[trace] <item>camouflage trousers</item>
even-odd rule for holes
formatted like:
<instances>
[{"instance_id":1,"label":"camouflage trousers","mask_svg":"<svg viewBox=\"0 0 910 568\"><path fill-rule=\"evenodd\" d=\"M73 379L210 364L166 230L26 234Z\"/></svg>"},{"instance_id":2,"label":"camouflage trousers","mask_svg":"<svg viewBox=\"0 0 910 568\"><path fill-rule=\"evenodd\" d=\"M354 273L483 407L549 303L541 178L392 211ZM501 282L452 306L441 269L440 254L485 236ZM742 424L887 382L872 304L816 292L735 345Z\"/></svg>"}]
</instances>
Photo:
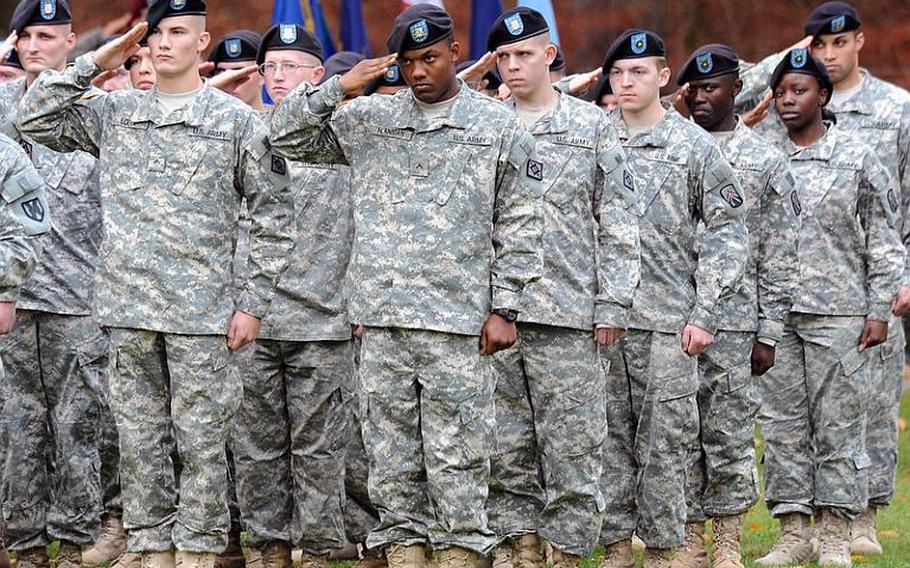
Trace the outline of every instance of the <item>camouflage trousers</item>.
<instances>
[{"instance_id":1,"label":"camouflage trousers","mask_svg":"<svg viewBox=\"0 0 910 568\"><path fill-rule=\"evenodd\" d=\"M697 399L699 414L699 436L689 455L686 480L686 492L688 508L687 522L700 522L709 517L731 516L747 512L758 499L754 438L758 404L751 374L751 353L755 338L754 332L717 331L714 341L698 359L700 383Z\"/></svg>"},{"instance_id":2,"label":"camouflage trousers","mask_svg":"<svg viewBox=\"0 0 910 568\"><path fill-rule=\"evenodd\" d=\"M348 442L345 463L345 493L344 518L346 535L349 542L364 545L371 530L379 524L379 514L369 497L368 482L369 471L368 460L361 430L362 420L359 407L360 401L360 340L354 338L354 371L347 395L351 401L351 436Z\"/></svg>"},{"instance_id":3,"label":"camouflage trousers","mask_svg":"<svg viewBox=\"0 0 910 568\"><path fill-rule=\"evenodd\" d=\"M430 331L395 328L366 328L361 353L361 412L364 443L369 459L369 494L380 515L380 524L371 533L366 542L371 549L394 543L404 544L423 543L438 549L457 546L485 553L495 544L494 535L488 530L485 503L488 493L489 462L492 450L494 411L493 401L494 379L490 359L480 355L478 337Z\"/></svg>"},{"instance_id":4,"label":"camouflage trousers","mask_svg":"<svg viewBox=\"0 0 910 568\"><path fill-rule=\"evenodd\" d=\"M869 470L869 505L880 508L889 506L894 493L897 468L899 406L902 392L903 372L905 361L905 337L902 323L899 318L894 318L889 327L889 338L885 343L870 350L871 398L867 414L866 437L866 450L871 462Z\"/></svg>"},{"instance_id":5,"label":"camouflage trousers","mask_svg":"<svg viewBox=\"0 0 910 568\"><path fill-rule=\"evenodd\" d=\"M601 527L604 504L600 483L603 465L603 444L607 433L605 398L606 376L592 332L541 325L519 323L519 340L514 348L495 354L493 364L497 378L495 448L491 465L490 496L487 506L490 527L500 539L536 532L557 548L571 554L587 556L593 552Z\"/></svg>"},{"instance_id":6,"label":"camouflage trousers","mask_svg":"<svg viewBox=\"0 0 910 568\"><path fill-rule=\"evenodd\" d=\"M112 403L120 437L120 468L125 527L128 533L128 549L132 552L177 550L220 553L226 549L229 526L226 443L234 414L240 404L243 389L223 335L188 336L114 327L111 331L112 363L109 368ZM179 465L179 480L173 455L175 446Z\"/></svg>"},{"instance_id":7,"label":"camouflage trousers","mask_svg":"<svg viewBox=\"0 0 910 568\"><path fill-rule=\"evenodd\" d=\"M120 487L120 473L119 436L111 403L109 376L105 369L101 377L100 386L102 390L99 407L98 433L100 460L100 477L104 510L105 514L122 519L122 503Z\"/></svg>"},{"instance_id":8,"label":"camouflage trousers","mask_svg":"<svg viewBox=\"0 0 910 568\"><path fill-rule=\"evenodd\" d=\"M344 459L350 431L349 409L343 391L352 374L352 350L350 341L294 341L259 340L238 357L244 387L243 401L234 423L233 447L237 480L237 494L244 523L251 547L260 548L272 541L286 541L310 554L324 554L346 543L342 510L344 499Z\"/></svg>"},{"instance_id":9,"label":"camouflage trousers","mask_svg":"<svg viewBox=\"0 0 910 568\"><path fill-rule=\"evenodd\" d=\"M870 394L870 375L865 353L860 353L856 347L864 325L864 318L855 316L820 316L791 313L782 340L776 347L776 364L760 380L761 403L759 421L764 440L765 497L770 513L774 516L797 512L812 515L817 508L836 509L847 517L860 513L867 504L869 459L865 451L865 417Z\"/></svg>"},{"instance_id":10,"label":"camouflage trousers","mask_svg":"<svg viewBox=\"0 0 910 568\"><path fill-rule=\"evenodd\" d=\"M630 329L623 339L608 350L610 367L607 383L607 412L608 434L605 446L602 482L606 511L600 542L604 546L629 538L635 533L651 548L671 548L683 543L686 516L685 490L687 454L697 436L698 418L696 395L698 388L697 359L687 355L681 348L681 335Z\"/></svg>"},{"instance_id":11,"label":"camouflage trousers","mask_svg":"<svg viewBox=\"0 0 910 568\"><path fill-rule=\"evenodd\" d=\"M56 539L82 544L91 543L97 534L103 512L98 432L101 385L107 354L107 337L88 316L69 316L19 309L15 329L0 341L0 352L6 372L0 387L0 399L3 403L0 447L5 447L0 498L8 547L17 550L46 545Z\"/></svg>"}]
</instances>

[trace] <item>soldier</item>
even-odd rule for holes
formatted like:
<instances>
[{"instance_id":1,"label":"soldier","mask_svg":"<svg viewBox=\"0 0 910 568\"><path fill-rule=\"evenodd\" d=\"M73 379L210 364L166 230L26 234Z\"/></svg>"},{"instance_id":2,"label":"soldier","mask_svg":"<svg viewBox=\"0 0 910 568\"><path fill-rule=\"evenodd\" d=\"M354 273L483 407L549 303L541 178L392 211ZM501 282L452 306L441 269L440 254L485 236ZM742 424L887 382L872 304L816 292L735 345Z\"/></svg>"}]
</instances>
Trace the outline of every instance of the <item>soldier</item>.
<instances>
[{"instance_id":1,"label":"soldier","mask_svg":"<svg viewBox=\"0 0 910 568\"><path fill-rule=\"evenodd\" d=\"M263 568L291 568L291 546L303 548L303 566L325 566L329 552L346 544L341 506L344 500L344 463L349 421L346 397L342 397L342 387L351 381L352 367L351 333L342 293L342 282L349 259L352 234L348 169L343 166L304 165L275 155L270 172L278 184L291 184L295 195L296 243L287 271L281 277L258 340L240 358L245 394L234 425L233 444L239 502L251 548L261 550ZM317 84L323 73L322 48L314 35L298 24L273 25L263 37L256 59L270 97L278 104L300 83Z\"/></svg>"},{"instance_id":2,"label":"soldier","mask_svg":"<svg viewBox=\"0 0 910 568\"><path fill-rule=\"evenodd\" d=\"M41 245L39 238L50 230L51 216L44 189L44 182L22 149L6 135L0 134L0 337L10 333L16 320L16 304L19 300L22 288L33 272L39 258ZM10 438L17 436L19 432L10 433L9 428L1 428L0 433L0 459L6 461L5 450L9 445ZM12 394L6 388L2 359L0 359L0 403ZM9 557L4 546L4 537L0 526L0 563L9 568ZM65 568L76 568L76 565L60 564Z\"/></svg>"},{"instance_id":3,"label":"soldier","mask_svg":"<svg viewBox=\"0 0 910 568\"><path fill-rule=\"evenodd\" d=\"M751 376L762 376L774 363L776 343L780 341L800 273L796 253L800 222L795 183L786 156L743 124L734 113L734 99L740 87L738 56L729 46L714 44L698 48L683 65L676 83L687 88L683 103L695 122L713 135L725 158L730 162L746 196L745 210L749 238L748 257L744 276L734 295L719 302L714 311L718 318L715 340L699 357L700 384L697 398L700 420L699 439L690 454L687 470L687 514L686 540L674 559L673 568L700 568L708 565L704 540L706 519L712 518L714 533L713 568L743 568L740 545L744 516L757 500L757 473L755 468L754 425L758 407Z\"/></svg>"},{"instance_id":4,"label":"soldier","mask_svg":"<svg viewBox=\"0 0 910 568\"><path fill-rule=\"evenodd\" d=\"M3 340L2 357L6 372L3 387L3 426L11 430L2 476L6 533L11 550L18 551L20 567L29 568L48 565L46 546L54 540L61 540L58 562L68 567L84 562L79 547L97 540L108 553L98 560L89 553L87 562L112 560L122 552L125 542L120 520L116 433L104 373L109 340L91 316L92 284L102 237L101 210L97 160L87 152L59 153L26 136L20 142L47 185L47 197L56 214L49 234L43 238L44 253L30 282L22 287L17 327ZM70 10L67 0L26 0L18 4L10 24L16 35L16 46L27 74L0 87L0 120L15 122L18 114L18 103L44 70L62 71L76 39L72 32Z\"/></svg>"},{"instance_id":5,"label":"soldier","mask_svg":"<svg viewBox=\"0 0 910 568\"><path fill-rule=\"evenodd\" d=\"M521 289L541 273L539 200L544 165L535 158L534 141L507 108L467 88L454 75L460 47L453 37L453 21L443 9L424 3L408 8L396 20L386 46L396 54L410 89L391 96L364 97L339 106L345 95L357 92L385 73L396 55L362 61L347 73L317 87L299 87L281 102L271 123L271 139L277 148L294 159L351 165L355 234L346 286L350 320L365 325L361 352L361 402L365 446L369 456L369 492L382 520L366 541L371 548L385 547L389 567L424 567L426 549L430 545L439 552L440 567L473 566L495 543L484 512L491 449L494 383L489 355L514 344Z\"/></svg>"},{"instance_id":6,"label":"soldier","mask_svg":"<svg viewBox=\"0 0 910 568\"><path fill-rule=\"evenodd\" d=\"M614 128L600 109L552 88L549 67L556 55L545 18L535 10L522 7L502 13L489 32L487 50L497 54L499 71L513 96L505 103L532 132L542 162L555 165L543 171L544 263L543 277L527 286L522 294L516 347L495 354L496 447L491 466L490 496L487 508L491 527L501 542L494 551L494 567L544 567L543 537L551 547L553 567L570 568L594 551L600 530L604 503L600 483L603 445L606 434L606 379L598 345L610 345L624 333L639 272L638 216L632 209L637 193Z\"/></svg>"},{"instance_id":7,"label":"soldier","mask_svg":"<svg viewBox=\"0 0 910 568\"><path fill-rule=\"evenodd\" d=\"M15 50L11 50L5 60L0 56L0 85L5 83L14 81L24 76L25 72L17 53Z\"/></svg>"},{"instance_id":8,"label":"soldier","mask_svg":"<svg viewBox=\"0 0 910 568\"><path fill-rule=\"evenodd\" d=\"M20 126L25 133L58 150L86 150L101 157L101 180L104 206L105 248L96 277L94 316L111 331L110 385L120 439L124 517L129 551L138 553L143 567L166 568L176 565L212 568L216 554L226 549L228 528L225 441L243 390L239 378L231 369L232 352L254 340L293 242L290 233L292 202L287 188L274 184L269 173L271 154L254 110L202 82L197 70L198 56L208 46L204 0L164 1L152 4L145 22L93 53L82 56L62 73L44 72L21 101ZM91 79L105 70L116 68L137 52L145 32L159 82L150 92L127 90L105 95L85 95ZM230 268L241 198L247 197L252 220L249 277L242 292L236 295ZM179 492L171 457L172 439L176 444L181 467Z\"/></svg>"},{"instance_id":9,"label":"soldier","mask_svg":"<svg viewBox=\"0 0 910 568\"><path fill-rule=\"evenodd\" d=\"M765 443L765 496L770 513L781 521L782 534L770 553L756 561L761 567L802 564L815 558L810 519L814 513L819 537L819 565L824 566L850 566L848 521L860 514L867 504L869 459L864 448L865 415L871 393L867 348L886 341L892 304L904 273L905 253L898 231L899 189L871 149L821 117L833 89L824 67L804 48L793 49L776 68L771 81L775 110L787 126L790 144L785 151L802 190L792 204L803 212L804 223L799 241L800 280L783 338L777 347L777 363L761 382L761 407L759 418Z\"/></svg>"},{"instance_id":10,"label":"soldier","mask_svg":"<svg viewBox=\"0 0 910 568\"><path fill-rule=\"evenodd\" d=\"M156 82L156 77L154 65L152 61L150 51L146 42L140 43L140 49L125 62L124 66L130 74L130 80L131 86L135 89L145 91L151 90L154 86Z\"/></svg>"},{"instance_id":11,"label":"soldier","mask_svg":"<svg viewBox=\"0 0 910 568\"><path fill-rule=\"evenodd\" d=\"M257 63L257 54L262 38L258 33L248 30L236 30L227 34L216 43L209 54L208 61L215 65L213 75L217 75L225 71L239 69ZM262 98L262 79L258 74L252 73L247 80L233 87L229 93L242 101L257 111L263 111L265 107Z\"/></svg>"},{"instance_id":12,"label":"soldier","mask_svg":"<svg viewBox=\"0 0 910 568\"><path fill-rule=\"evenodd\" d=\"M734 292L745 267L747 236L743 215L746 197L732 169L709 134L660 103L660 90L670 79L663 40L651 31L627 30L611 45L602 67L618 100L619 111L610 114L637 178L638 198L633 210L639 217L641 248L641 278L632 303L627 334L610 351L611 365L607 388L608 431L602 482L607 514L599 542L607 547L604 568L630 568L635 565L630 538L635 533L646 543L645 566L649 568L668 567L673 549L684 541L686 458L698 432L696 394L698 390L697 357L712 343L719 322L718 301Z\"/></svg>"},{"instance_id":13,"label":"soldier","mask_svg":"<svg viewBox=\"0 0 910 568\"><path fill-rule=\"evenodd\" d=\"M838 130L870 146L901 189L901 233L905 246L910 245L910 225L904 217L910 201L910 95L905 90L875 77L859 65L859 54L865 42L859 15L852 5L842 2L827 2L817 7L806 21L805 28L811 54L824 64L833 84L834 92L826 109L836 116ZM894 493L897 462L897 427L904 362L904 330L899 317L905 315L910 307L910 264L891 312L896 316L890 323L887 343L869 352L872 381L872 399L866 427L866 450L871 462L869 469L869 507L853 522L851 538L851 552L868 555L881 554L882 549L876 535L876 512L889 505ZM752 71L752 75L764 80L763 89L767 86L769 60L772 68L776 61L770 57ZM781 124L774 112L762 124L768 129Z\"/></svg>"}]
</instances>

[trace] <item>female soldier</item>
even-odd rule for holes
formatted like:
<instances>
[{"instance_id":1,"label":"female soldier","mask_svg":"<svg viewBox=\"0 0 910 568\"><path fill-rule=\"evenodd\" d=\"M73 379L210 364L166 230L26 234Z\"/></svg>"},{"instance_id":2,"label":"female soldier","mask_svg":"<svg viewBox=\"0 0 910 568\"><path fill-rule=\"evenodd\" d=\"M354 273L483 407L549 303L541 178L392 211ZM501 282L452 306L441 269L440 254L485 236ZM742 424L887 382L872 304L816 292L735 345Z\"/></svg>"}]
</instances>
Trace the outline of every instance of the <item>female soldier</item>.
<instances>
[{"instance_id":1,"label":"female soldier","mask_svg":"<svg viewBox=\"0 0 910 568\"><path fill-rule=\"evenodd\" d=\"M867 501L866 468L869 464L864 445L864 415L870 394L865 349L885 341L892 300L897 291L904 260L902 245L895 227L900 198L889 174L868 147L848 137L822 115L834 89L825 68L800 47L789 52L775 70L771 82L775 108L787 128L788 138L785 149L801 189L790 197L794 212L804 216L799 244L800 277L784 336L777 348L777 363L761 380L762 404L759 420L765 440L766 498L769 511L782 522L782 535L770 553L756 562L762 566L785 566L813 561L818 553L821 566L850 566L848 547L848 521L862 511ZM809 520L814 513L819 529L819 551L814 548Z\"/></svg>"}]
</instances>

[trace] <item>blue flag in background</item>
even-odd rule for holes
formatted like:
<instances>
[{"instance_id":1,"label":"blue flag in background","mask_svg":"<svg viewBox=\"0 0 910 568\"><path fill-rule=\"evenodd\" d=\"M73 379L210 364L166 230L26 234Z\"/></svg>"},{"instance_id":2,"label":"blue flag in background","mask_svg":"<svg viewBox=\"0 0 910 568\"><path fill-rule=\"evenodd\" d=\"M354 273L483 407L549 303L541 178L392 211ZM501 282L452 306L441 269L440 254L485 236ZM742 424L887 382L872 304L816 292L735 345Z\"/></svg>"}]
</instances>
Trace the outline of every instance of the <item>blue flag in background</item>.
<instances>
[{"instance_id":1,"label":"blue flag in background","mask_svg":"<svg viewBox=\"0 0 910 568\"><path fill-rule=\"evenodd\" d=\"M500 0L472 0L472 8L470 38L470 59L476 60L482 57L486 52L486 48L488 33L494 22L502 14L502 6Z\"/></svg>"},{"instance_id":2,"label":"blue flag in background","mask_svg":"<svg viewBox=\"0 0 910 568\"><path fill-rule=\"evenodd\" d=\"M555 12L551 0L518 0L518 5L528 7L538 11L543 15L547 22L550 29L551 42L560 46L560 41L557 26Z\"/></svg>"},{"instance_id":3,"label":"blue flag in background","mask_svg":"<svg viewBox=\"0 0 910 568\"><path fill-rule=\"evenodd\" d=\"M298 24L303 26L305 23L300 0L275 0L273 9L272 20L272 25L283 23L288 24Z\"/></svg>"},{"instance_id":4,"label":"blue flag in background","mask_svg":"<svg viewBox=\"0 0 910 568\"><path fill-rule=\"evenodd\" d=\"M320 0L301 0L304 13L305 27L316 35L322 46L325 60L336 53L334 41L326 21L321 5Z\"/></svg>"},{"instance_id":5,"label":"blue flag in background","mask_svg":"<svg viewBox=\"0 0 910 568\"><path fill-rule=\"evenodd\" d=\"M371 57L371 53L366 29L362 13L361 0L342 0L340 32L340 38L342 49L359 53L368 58Z\"/></svg>"}]
</instances>

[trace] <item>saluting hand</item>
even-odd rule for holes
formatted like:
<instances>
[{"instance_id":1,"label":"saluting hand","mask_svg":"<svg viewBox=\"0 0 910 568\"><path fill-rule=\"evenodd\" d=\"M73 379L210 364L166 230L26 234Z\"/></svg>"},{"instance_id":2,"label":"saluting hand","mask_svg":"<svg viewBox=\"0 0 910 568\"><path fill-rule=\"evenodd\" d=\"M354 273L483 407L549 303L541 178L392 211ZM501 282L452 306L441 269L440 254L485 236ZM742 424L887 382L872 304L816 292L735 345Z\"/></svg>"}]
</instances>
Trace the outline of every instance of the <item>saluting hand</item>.
<instances>
[{"instance_id":1,"label":"saluting hand","mask_svg":"<svg viewBox=\"0 0 910 568\"><path fill-rule=\"evenodd\" d=\"M2 44L0 44L0 65L4 64L8 57L10 53L14 48L17 40L17 35L15 31L12 31Z\"/></svg>"},{"instance_id":2,"label":"saluting hand","mask_svg":"<svg viewBox=\"0 0 910 568\"><path fill-rule=\"evenodd\" d=\"M145 35L148 28L148 22L141 22L135 26L126 33L118 38L106 44L95 51L93 57L96 64L103 69L108 70L113 70L118 68L124 64L128 59L139 51L140 47L139 43Z\"/></svg>"},{"instance_id":3,"label":"saluting hand","mask_svg":"<svg viewBox=\"0 0 910 568\"><path fill-rule=\"evenodd\" d=\"M576 95L581 95L585 93L599 82L603 75L603 70L599 66L598 68L588 72L577 75L570 80L568 88L569 94Z\"/></svg>"},{"instance_id":4,"label":"saluting hand","mask_svg":"<svg viewBox=\"0 0 910 568\"><path fill-rule=\"evenodd\" d=\"M258 73L258 67L254 64L239 69L235 69L224 71L212 78L208 80L210 85L223 91L230 93L248 81L250 77Z\"/></svg>"},{"instance_id":5,"label":"saluting hand","mask_svg":"<svg viewBox=\"0 0 910 568\"><path fill-rule=\"evenodd\" d=\"M241 311L236 311L232 319L227 336L227 347L233 351L237 350L255 340L260 332L261 324L261 320L251 315Z\"/></svg>"},{"instance_id":6,"label":"saluting hand","mask_svg":"<svg viewBox=\"0 0 910 568\"><path fill-rule=\"evenodd\" d=\"M388 55L383 57L362 60L354 66L351 70L344 74L339 79L339 83L343 91L350 96L361 92L366 88L374 81L384 75L390 66L395 63L398 55Z\"/></svg>"},{"instance_id":7,"label":"saluting hand","mask_svg":"<svg viewBox=\"0 0 910 568\"><path fill-rule=\"evenodd\" d=\"M0 336L8 334L12 329L15 323L16 317L16 310L15 303L11 302L0 302Z\"/></svg>"},{"instance_id":8,"label":"saluting hand","mask_svg":"<svg viewBox=\"0 0 910 568\"><path fill-rule=\"evenodd\" d=\"M741 115L740 119L746 127L751 127L765 119L768 115L768 110L773 99L773 93L769 92L762 99L753 109Z\"/></svg>"},{"instance_id":9,"label":"saluting hand","mask_svg":"<svg viewBox=\"0 0 910 568\"><path fill-rule=\"evenodd\" d=\"M496 66L497 57L495 52L488 52L475 62L475 63L458 73L457 77L465 82L471 88L479 91L484 90L487 86L487 82L483 77Z\"/></svg>"}]
</instances>

